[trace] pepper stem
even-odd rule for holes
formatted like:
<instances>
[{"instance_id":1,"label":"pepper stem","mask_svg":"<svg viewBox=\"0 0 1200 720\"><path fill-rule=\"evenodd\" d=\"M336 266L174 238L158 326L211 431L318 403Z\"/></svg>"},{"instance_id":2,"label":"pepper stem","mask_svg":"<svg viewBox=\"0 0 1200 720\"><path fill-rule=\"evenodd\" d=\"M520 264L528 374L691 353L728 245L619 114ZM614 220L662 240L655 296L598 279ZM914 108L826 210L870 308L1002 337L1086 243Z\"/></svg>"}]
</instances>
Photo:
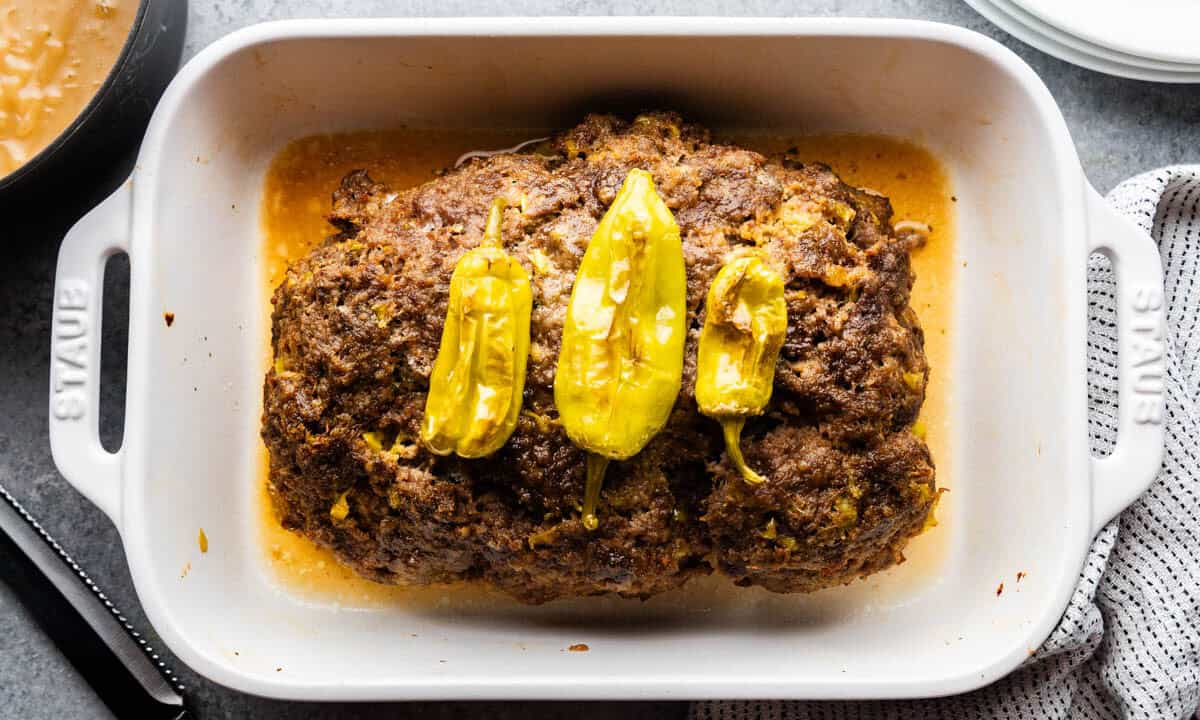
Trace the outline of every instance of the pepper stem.
<instances>
[{"instance_id":1,"label":"pepper stem","mask_svg":"<svg viewBox=\"0 0 1200 720\"><path fill-rule=\"evenodd\" d=\"M481 245L484 246L502 248L501 231L503 212L507 205L506 200L502 197L496 197L492 204L488 214L484 231L484 236Z\"/></svg>"},{"instance_id":2,"label":"pepper stem","mask_svg":"<svg viewBox=\"0 0 1200 720\"><path fill-rule=\"evenodd\" d=\"M744 460L740 447L740 436L745 423L745 418L725 418L720 421L722 428L728 455L747 483L762 484L766 479L747 466Z\"/></svg>"},{"instance_id":3,"label":"pepper stem","mask_svg":"<svg viewBox=\"0 0 1200 720\"><path fill-rule=\"evenodd\" d=\"M596 511L606 469L609 462L609 458L593 453L588 453L586 461L586 483L582 515L582 521L585 528L590 531L597 529L599 524Z\"/></svg>"}]
</instances>

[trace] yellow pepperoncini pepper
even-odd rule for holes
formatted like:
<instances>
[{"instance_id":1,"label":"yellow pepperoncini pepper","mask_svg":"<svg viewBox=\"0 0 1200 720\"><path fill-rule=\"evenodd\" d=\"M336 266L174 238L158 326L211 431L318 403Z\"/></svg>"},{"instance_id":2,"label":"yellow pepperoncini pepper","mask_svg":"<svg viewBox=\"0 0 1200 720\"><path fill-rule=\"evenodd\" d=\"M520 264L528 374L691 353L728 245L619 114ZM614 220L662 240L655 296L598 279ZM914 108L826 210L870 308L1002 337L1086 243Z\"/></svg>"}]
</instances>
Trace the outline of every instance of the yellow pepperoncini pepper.
<instances>
[{"instance_id":1,"label":"yellow pepperoncini pepper","mask_svg":"<svg viewBox=\"0 0 1200 720\"><path fill-rule=\"evenodd\" d=\"M532 298L529 278L522 266L503 249L499 232L505 203L498 198L490 209L481 246L464 254L457 264L451 278L447 316L432 372L420 439L433 452L440 455L455 453L464 458L479 458L497 451L511 436L520 414L530 342L530 321Z\"/></svg>"},{"instance_id":2,"label":"yellow pepperoncini pepper","mask_svg":"<svg viewBox=\"0 0 1200 720\"><path fill-rule=\"evenodd\" d=\"M760 257L750 255L732 259L716 275L707 294L705 320L699 340L695 394L700 411L721 423L728 455L747 482L761 484L765 479L746 465L740 449L740 436L747 418L762 413L771 397L776 362L787 331L787 311L782 277L766 265Z\"/></svg>"},{"instance_id":3,"label":"yellow pepperoncini pepper","mask_svg":"<svg viewBox=\"0 0 1200 720\"><path fill-rule=\"evenodd\" d=\"M632 169L592 237L578 271L566 315L555 380L555 400L564 429L575 444L588 451L586 488L582 512L583 524L591 531L598 526L596 508L608 461L626 459L638 453L666 423L681 386L686 313L686 275L679 229L669 208L658 195L650 172Z\"/></svg>"}]
</instances>

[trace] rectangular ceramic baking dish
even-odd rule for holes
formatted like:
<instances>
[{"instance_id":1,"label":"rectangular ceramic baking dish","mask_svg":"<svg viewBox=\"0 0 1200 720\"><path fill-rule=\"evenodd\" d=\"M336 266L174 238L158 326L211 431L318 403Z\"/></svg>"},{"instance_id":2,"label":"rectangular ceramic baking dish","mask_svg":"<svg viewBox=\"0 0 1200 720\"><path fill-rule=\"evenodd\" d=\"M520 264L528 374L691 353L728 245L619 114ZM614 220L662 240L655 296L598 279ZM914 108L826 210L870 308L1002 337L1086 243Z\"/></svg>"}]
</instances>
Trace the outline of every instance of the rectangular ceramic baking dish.
<instances>
[{"instance_id":1,"label":"rectangular ceramic baking dish","mask_svg":"<svg viewBox=\"0 0 1200 720\"><path fill-rule=\"evenodd\" d=\"M176 78L154 115L133 177L70 232L60 252L55 299L50 426L54 459L68 480L110 516L120 530L139 597L156 629L181 660L217 682L259 695L328 700L451 698L870 698L930 696L970 690L1008 673L1044 640L1065 609L1093 534L1147 487L1161 461L1162 298L1160 261L1150 239L1109 210L1085 180L1065 125L1048 91L1029 67L998 43L957 27L893 19L614 19L303 21L260 25L230 35L200 53ZM945 162L957 195L959 272L956 287L951 411L956 430L934 558L843 588L807 596L771 597L752 591L710 608L600 599L533 608L460 606L346 610L295 596L272 581L257 541L254 507L265 327L259 204L265 166L286 141L317 132L389 127L564 127L592 109L631 110L643 107L671 107L718 129L886 133L924 144ZM1085 262L1096 250L1110 255L1119 279L1121 433L1111 457L1090 457L1087 426ZM128 252L132 267L126 424L122 449L108 454L96 440L101 276L107 256ZM199 527L210 539L207 555L196 549ZM581 641L591 652L563 652Z\"/></svg>"}]
</instances>

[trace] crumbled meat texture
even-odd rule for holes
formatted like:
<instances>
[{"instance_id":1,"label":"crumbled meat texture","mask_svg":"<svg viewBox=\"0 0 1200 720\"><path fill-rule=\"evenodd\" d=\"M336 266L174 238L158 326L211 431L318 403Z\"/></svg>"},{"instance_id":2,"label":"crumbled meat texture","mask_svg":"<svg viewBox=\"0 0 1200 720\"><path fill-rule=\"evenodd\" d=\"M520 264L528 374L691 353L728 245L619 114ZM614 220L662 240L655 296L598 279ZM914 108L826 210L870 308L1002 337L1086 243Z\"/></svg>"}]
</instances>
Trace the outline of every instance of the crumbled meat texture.
<instances>
[{"instance_id":1,"label":"crumbled meat texture","mask_svg":"<svg viewBox=\"0 0 1200 720\"><path fill-rule=\"evenodd\" d=\"M888 199L847 186L828 168L712 143L706 130L666 112L626 120L596 115L532 152L475 159L417 188L395 191L360 171L349 174L334 195L330 222L339 232L291 266L273 298L273 368L265 378L263 435L270 452L269 488L282 524L328 548L365 577L388 583L434 583L480 579L527 603L604 593L646 598L716 569L737 583L786 593L842 584L902 561L903 545L926 525L937 495L929 450L910 429L922 405L928 372L920 326L908 303L913 278L908 256L916 240L893 233ZM688 278L688 338L682 390L666 428L635 458L610 464L599 508L600 528L588 533L580 521L585 459L557 423L553 381L563 319L575 272L597 223L631 168L648 169L681 227ZM451 272L462 253L479 244L488 208L497 195L508 199L501 232L507 248L528 270L533 288L532 342L522 415L512 439L494 457L478 460L433 456L417 440L430 373L442 330ZM696 347L708 285L732 249L756 243L785 278L789 326L768 411L747 423L742 442L747 461L769 480L758 487L744 482L725 456L717 423L699 414L693 396ZM379 432L385 450L368 447L363 433ZM330 513L343 496L348 513Z\"/></svg>"}]
</instances>

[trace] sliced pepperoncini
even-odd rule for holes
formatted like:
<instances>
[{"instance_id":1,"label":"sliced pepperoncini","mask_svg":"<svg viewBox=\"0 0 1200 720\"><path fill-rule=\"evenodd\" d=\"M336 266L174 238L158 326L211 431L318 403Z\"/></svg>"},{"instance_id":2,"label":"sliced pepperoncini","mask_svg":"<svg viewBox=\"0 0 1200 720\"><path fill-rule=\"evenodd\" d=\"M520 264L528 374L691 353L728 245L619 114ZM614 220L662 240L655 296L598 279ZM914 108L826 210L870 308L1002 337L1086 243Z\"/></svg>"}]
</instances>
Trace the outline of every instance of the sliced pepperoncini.
<instances>
[{"instance_id":1,"label":"sliced pepperoncini","mask_svg":"<svg viewBox=\"0 0 1200 720\"><path fill-rule=\"evenodd\" d=\"M432 373L421 430L421 441L433 452L440 455L456 454L465 458L481 458L498 450L514 432L521 407L530 342L530 321L532 298L529 278L522 266L503 249L499 232L505 203L499 197L490 209L482 245L464 254L457 264L451 278L447 316Z\"/></svg>"},{"instance_id":2,"label":"sliced pepperoncini","mask_svg":"<svg viewBox=\"0 0 1200 720\"><path fill-rule=\"evenodd\" d=\"M721 423L728 455L745 480L755 485L766 480L746 465L740 449L740 436L747 418L762 413L771 397L776 362L787 331L787 311L782 277L766 265L760 257L751 255L736 258L725 264L715 277L707 294L705 320L699 339L695 395L700 411Z\"/></svg>"},{"instance_id":3,"label":"sliced pepperoncini","mask_svg":"<svg viewBox=\"0 0 1200 720\"><path fill-rule=\"evenodd\" d=\"M586 488L582 511L583 523L590 531L598 527L596 509L608 461L627 459L639 452L666 423L681 387L686 313L686 275L679 229L670 211L656 191L650 172L632 169L592 237L578 271L567 310L555 380L555 401L566 433L576 445L588 451Z\"/></svg>"}]
</instances>

